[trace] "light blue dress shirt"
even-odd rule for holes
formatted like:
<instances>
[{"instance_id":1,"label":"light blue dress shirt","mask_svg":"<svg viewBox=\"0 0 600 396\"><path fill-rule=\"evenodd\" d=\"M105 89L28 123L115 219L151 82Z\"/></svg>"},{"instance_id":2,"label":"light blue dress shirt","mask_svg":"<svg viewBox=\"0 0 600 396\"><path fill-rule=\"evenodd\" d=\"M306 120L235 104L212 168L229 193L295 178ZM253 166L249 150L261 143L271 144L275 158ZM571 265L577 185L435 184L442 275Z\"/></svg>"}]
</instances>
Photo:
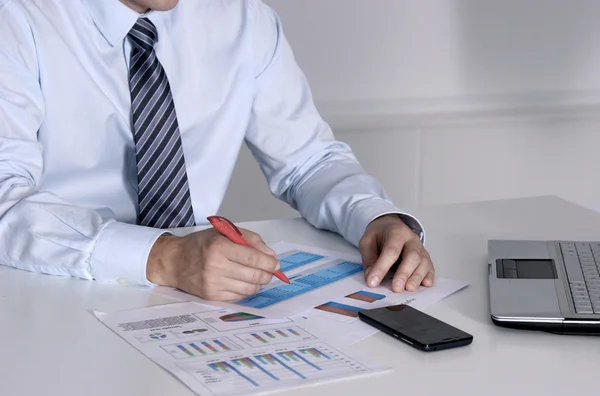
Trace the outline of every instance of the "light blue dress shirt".
<instances>
[{"instance_id":1,"label":"light blue dress shirt","mask_svg":"<svg viewBox=\"0 0 600 396\"><path fill-rule=\"evenodd\" d=\"M0 0L0 263L31 271L105 281L123 280L146 285L146 262L152 245L164 231L135 225L137 208L137 172L130 121L130 95L128 81L129 44L126 36L140 15L116 0ZM356 246L370 220L386 213L403 213L391 203L379 183L364 172L347 145L335 140L331 130L316 111L307 82L296 62L275 13L259 0L181 0L173 10L164 12L151 11L145 15L156 25L159 39L155 49L169 79L177 112L196 222L205 225L207 216L217 213L243 141L249 146L267 179L272 194L294 207L314 226L339 233ZM403 217L413 229L422 229L414 217Z\"/></svg>"}]
</instances>

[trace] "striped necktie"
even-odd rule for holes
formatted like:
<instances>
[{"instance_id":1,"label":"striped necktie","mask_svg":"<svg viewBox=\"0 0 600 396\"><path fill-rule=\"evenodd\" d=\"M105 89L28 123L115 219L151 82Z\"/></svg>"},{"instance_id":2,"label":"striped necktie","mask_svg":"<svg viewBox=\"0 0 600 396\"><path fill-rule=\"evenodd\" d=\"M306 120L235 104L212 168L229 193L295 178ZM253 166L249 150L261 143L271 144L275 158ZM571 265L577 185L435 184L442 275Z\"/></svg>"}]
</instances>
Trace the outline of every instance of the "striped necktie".
<instances>
[{"instance_id":1,"label":"striped necktie","mask_svg":"<svg viewBox=\"0 0 600 396\"><path fill-rule=\"evenodd\" d=\"M138 175L138 223L144 226L159 228L174 228L194 225L194 217L179 129L175 108L167 76L154 51L154 45L158 37L156 28L148 18L140 18L127 35L132 46L129 75L129 82L131 94L132 127L134 136Z\"/></svg>"}]
</instances>

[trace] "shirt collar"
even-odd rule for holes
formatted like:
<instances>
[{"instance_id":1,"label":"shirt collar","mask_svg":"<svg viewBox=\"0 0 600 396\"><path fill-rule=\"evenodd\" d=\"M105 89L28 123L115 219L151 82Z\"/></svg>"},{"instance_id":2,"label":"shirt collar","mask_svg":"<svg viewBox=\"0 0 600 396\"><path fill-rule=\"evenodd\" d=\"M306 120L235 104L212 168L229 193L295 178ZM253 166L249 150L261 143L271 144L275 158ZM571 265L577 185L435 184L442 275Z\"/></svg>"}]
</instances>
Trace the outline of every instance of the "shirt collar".
<instances>
[{"instance_id":1,"label":"shirt collar","mask_svg":"<svg viewBox=\"0 0 600 396\"><path fill-rule=\"evenodd\" d=\"M141 15L134 11L118 0L84 0L87 4L90 10L93 21L101 33L112 46L117 46L121 44L138 19ZM151 11L143 15L146 16L153 13Z\"/></svg>"}]
</instances>

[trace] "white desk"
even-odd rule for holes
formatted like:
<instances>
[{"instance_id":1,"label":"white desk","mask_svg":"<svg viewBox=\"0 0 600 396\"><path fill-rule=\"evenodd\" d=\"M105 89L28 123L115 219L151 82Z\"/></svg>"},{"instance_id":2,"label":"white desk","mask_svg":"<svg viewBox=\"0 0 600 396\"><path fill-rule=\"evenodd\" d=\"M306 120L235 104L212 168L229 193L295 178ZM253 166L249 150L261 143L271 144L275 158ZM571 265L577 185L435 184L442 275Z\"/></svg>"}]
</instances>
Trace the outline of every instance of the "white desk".
<instances>
[{"instance_id":1,"label":"white desk","mask_svg":"<svg viewBox=\"0 0 600 396\"><path fill-rule=\"evenodd\" d=\"M486 239L491 238L549 239L577 239L600 240L600 215L553 197L424 208L417 213L427 227L427 245L435 261L438 275L468 280L472 286L434 306L428 312L473 334L475 343L468 347L428 354L417 351L381 333L359 343L357 348L378 358L395 369L391 372L377 376L291 391L287 395L371 395L378 394L401 395L507 395L596 394L598 387L600 338L564 336L497 328L489 320L486 273ZM170 395L192 395L191 391L176 379L154 364L99 322L87 311L92 309L110 311L135 308L168 302L151 290L132 286L112 285L33 274L0 267L0 394L4 396L31 395ZM269 243L282 239L300 243L342 250L352 249L335 235L318 233L299 219L247 223L242 226L260 232Z\"/></svg>"}]
</instances>

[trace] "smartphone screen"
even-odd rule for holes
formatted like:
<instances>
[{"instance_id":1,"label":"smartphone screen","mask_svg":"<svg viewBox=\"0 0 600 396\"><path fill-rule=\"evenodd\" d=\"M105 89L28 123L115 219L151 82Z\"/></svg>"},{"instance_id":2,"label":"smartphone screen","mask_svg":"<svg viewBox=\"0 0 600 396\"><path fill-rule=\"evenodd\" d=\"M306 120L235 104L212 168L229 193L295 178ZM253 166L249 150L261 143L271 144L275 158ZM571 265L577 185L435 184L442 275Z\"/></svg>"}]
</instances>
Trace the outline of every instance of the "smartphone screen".
<instances>
[{"instance_id":1,"label":"smartphone screen","mask_svg":"<svg viewBox=\"0 0 600 396\"><path fill-rule=\"evenodd\" d=\"M420 349L431 350L445 349L471 343L472 339L471 335L446 323L441 321L407 305L397 305L377 309L361 311L359 315L362 320L385 332L402 340Z\"/></svg>"}]
</instances>

